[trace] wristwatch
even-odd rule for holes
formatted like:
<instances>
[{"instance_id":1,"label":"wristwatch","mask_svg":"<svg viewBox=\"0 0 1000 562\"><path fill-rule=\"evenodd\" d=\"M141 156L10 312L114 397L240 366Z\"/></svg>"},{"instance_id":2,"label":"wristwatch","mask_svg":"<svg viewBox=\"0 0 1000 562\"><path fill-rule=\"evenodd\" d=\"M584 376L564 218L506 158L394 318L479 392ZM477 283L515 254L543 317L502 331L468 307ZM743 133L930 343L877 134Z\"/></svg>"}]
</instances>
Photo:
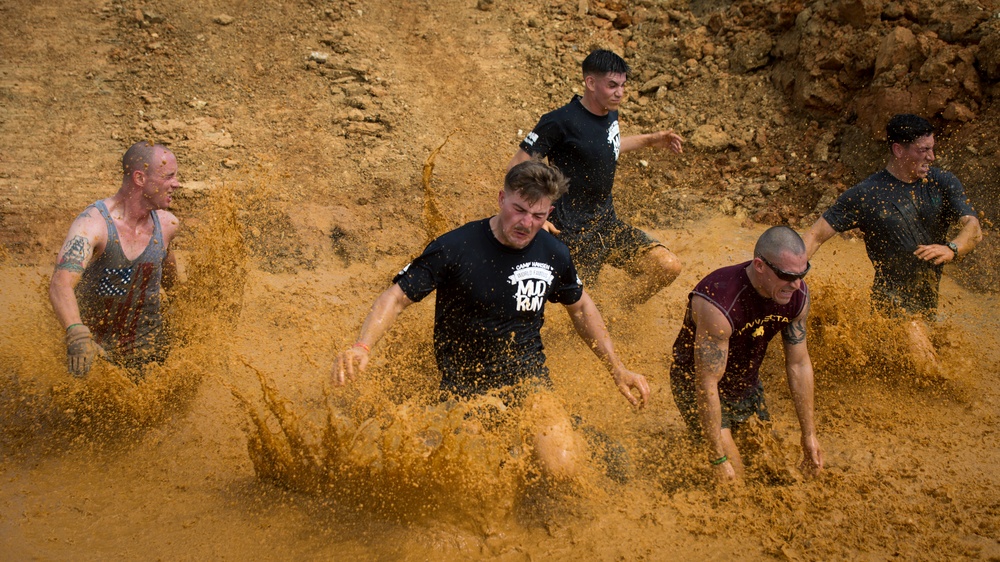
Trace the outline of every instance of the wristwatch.
<instances>
[{"instance_id":1,"label":"wristwatch","mask_svg":"<svg viewBox=\"0 0 1000 562\"><path fill-rule=\"evenodd\" d=\"M953 251L954 255L954 256L953 260L957 260L959 257L959 253L957 245L953 242L950 241L945 244L949 249Z\"/></svg>"}]
</instances>

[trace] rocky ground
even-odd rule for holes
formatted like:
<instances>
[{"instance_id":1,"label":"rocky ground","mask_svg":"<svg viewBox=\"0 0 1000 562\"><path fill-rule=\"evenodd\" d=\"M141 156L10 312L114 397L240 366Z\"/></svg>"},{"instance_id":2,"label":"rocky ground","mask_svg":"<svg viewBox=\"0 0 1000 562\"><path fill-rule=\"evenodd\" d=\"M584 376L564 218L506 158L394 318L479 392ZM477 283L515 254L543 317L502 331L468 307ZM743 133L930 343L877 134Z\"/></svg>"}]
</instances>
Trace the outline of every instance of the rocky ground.
<instances>
[{"instance_id":1,"label":"rocky ground","mask_svg":"<svg viewBox=\"0 0 1000 562\"><path fill-rule=\"evenodd\" d=\"M1000 70L1000 24L992 2L846 0L810 2L644 0L632 3L573 0L538 3L503 1L392 4L344 0L293 2L267 7L218 2L194 5L178 0L149 5L138 2L65 2L77 16L64 19L57 8L4 4L7 57L0 86L4 98L0 224L6 249L20 259L35 260L58 243L67 209L76 209L114 185L114 160L123 147L138 138L160 139L180 153L186 189L179 212L196 220L198 195L218 185L265 173L279 179L286 233L309 245L320 235L333 238L333 250L354 260L414 251L405 241L421 221L423 163L432 150L450 138L440 158L464 162L463 170L437 170L436 193L452 225L489 210L490 201L471 177L491 185L518 141L542 113L564 102L580 88L579 63L593 46L609 47L625 55L634 69L621 118L625 134L673 127L689 141L681 159L650 151L624 156L617 199L623 215L647 227L675 226L711 213L735 214L760 223L807 226L838 193L880 166L884 151L878 140L888 116L902 110L928 115L939 127L939 163L960 174L975 205L989 218L998 210L996 112L993 101ZM294 224L294 205L322 206L332 219L311 216L321 224ZM993 260L968 260L966 281L984 290L998 287L979 278ZM282 258L308 262L301 249L284 248ZM993 256L991 240L979 254ZM376 221L390 215L406 221Z\"/></svg>"}]
</instances>

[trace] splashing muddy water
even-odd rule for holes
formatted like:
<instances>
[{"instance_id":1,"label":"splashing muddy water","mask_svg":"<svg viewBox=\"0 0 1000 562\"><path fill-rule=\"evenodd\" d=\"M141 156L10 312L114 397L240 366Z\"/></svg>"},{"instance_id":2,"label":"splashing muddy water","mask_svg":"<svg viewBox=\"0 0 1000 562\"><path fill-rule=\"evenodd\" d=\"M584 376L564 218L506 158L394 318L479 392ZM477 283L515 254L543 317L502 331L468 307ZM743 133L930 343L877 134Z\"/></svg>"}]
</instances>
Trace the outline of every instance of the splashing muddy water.
<instances>
[{"instance_id":1,"label":"splashing muddy water","mask_svg":"<svg viewBox=\"0 0 1000 562\"><path fill-rule=\"evenodd\" d=\"M494 398L440 403L431 347L432 303L413 305L374 350L371 369L346 389L328 387L332 352L351 342L369 305L405 260L343 264L314 258L306 244L268 234L284 230L266 188L251 183L219 190L200 202L211 210L182 243L186 276L167 313L180 335L168 361L138 384L105 364L84 381L65 375L59 330L44 296L48 270L1 263L4 338L0 344L0 447L0 541L7 559L232 559L403 558L605 559L780 558L795 560L858 559L988 559L1000 557L1000 494L997 487L998 323L995 296L967 293L946 276L942 289L942 318L933 335L945 367L938 377L917 377L902 353L897 325L869 314L867 290L872 274L860 243L836 238L822 248L808 280L813 296L809 340L817 378L816 421L828 469L810 482L798 473L798 427L784 380L780 346L775 344L762 370L773 422L751 428L748 480L742 486L718 491L708 479L703 453L689 445L668 388L668 351L680 325L687 291L710 270L746 259L760 230L723 217L655 234L686 261L678 282L630 315L619 311L613 297L624 278L612 270L592 289L626 364L649 377L654 391L649 408L634 412L617 392L606 372L580 342L560 307L550 306L543 336L557 394L584 425L625 449L630 479L624 484L604 475L597 450L593 469L568 489L549 490L534 478L518 419Z\"/></svg>"}]
</instances>

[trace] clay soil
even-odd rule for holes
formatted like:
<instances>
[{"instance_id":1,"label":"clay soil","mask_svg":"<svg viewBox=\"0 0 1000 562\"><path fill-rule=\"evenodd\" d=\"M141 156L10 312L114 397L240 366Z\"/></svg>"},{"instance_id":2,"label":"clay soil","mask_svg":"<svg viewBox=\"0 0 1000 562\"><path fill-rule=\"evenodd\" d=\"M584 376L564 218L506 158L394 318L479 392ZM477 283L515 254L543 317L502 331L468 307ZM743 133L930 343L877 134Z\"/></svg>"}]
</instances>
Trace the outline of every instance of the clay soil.
<instances>
[{"instance_id":1,"label":"clay soil","mask_svg":"<svg viewBox=\"0 0 1000 562\"><path fill-rule=\"evenodd\" d=\"M1000 353L997 344L997 261L991 219L1000 208L997 81L1000 75L998 15L995 3L857 0L798 2L528 0L172 0L144 3L133 0L0 1L0 327L7 342L0 346L0 430L0 550L10 559L586 558L603 559L1000 559L996 434ZM446 515L392 516L274 479L247 451L251 411L267 412L253 371L264 372L305 418L314 410L334 352L351 342L371 301L432 236L493 212L505 165L537 118L580 92L579 62L595 46L623 53L634 69L620 117L624 134L672 128L688 139L682 156L647 150L623 155L615 189L619 214L662 239L686 264L679 281L629 316L613 299L620 272L606 271L593 290L624 358L653 383L653 402L642 412L630 411L556 309L544 332L556 386L572 408L628 446L636 474L629 486L597 479L598 493L552 505L519 506L520 517L473 516L474 525ZM934 333L949 371L938 380L919 380L893 352L891 330L866 316L871 268L855 235L835 238L817 256L810 338L817 375L817 420L829 467L822 478L805 482L795 470L798 432L776 353L765 372L779 447L777 466L736 491L715 490L693 458L668 389L669 347L680 324L687 290L713 268L746 259L758 232L775 223L805 229L839 193L882 165L881 126L896 111L923 112L938 125L939 164L958 173L986 225L987 239L972 257L945 272L942 324ZM58 329L44 290L65 231L80 209L117 189L121 152L143 138L167 144L178 156L182 185L172 207L185 227L174 243L188 287L177 307L199 305L205 351L190 333L182 370L203 373L191 389L168 395L176 407L138 421L141 430L106 436L51 428L24 404L50 408L64 378ZM432 388L429 303L394 329L375 372L390 376L389 363L407 364L402 382L386 383L387 400L398 405Z\"/></svg>"}]
</instances>

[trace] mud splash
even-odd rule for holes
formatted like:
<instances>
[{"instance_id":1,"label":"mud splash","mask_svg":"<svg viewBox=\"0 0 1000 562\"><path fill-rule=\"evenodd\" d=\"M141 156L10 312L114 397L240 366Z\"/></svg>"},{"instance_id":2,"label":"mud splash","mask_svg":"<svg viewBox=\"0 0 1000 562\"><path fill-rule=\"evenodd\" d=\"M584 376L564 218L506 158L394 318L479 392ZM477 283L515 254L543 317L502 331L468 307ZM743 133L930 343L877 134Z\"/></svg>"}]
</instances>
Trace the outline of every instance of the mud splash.
<instances>
[{"instance_id":1,"label":"mud splash","mask_svg":"<svg viewBox=\"0 0 1000 562\"><path fill-rule=\"evenodd\" d=\"M753 426L743 442L748 477L742 486L718 490L709 478L702 450L691 445L668 392L665 357L680 322L686 290L711 269L744 260L757 233L720 218L706 223L696 237L685 231L656 233L689 259L682 278L628 318L616 312L610 329L628 366L649 376L655 394L648 410L632 412L556 306L549 312L543 336L557 394L582 421L623 446L630 461L630 479L623 485L601 473L600 450L590 471L568 491L548 491L532 472L522 419L491 396L465 402L439 402L430 340L432 305L412 306L377 347L365 378L344 389L326 386L333 351L353 336L368 304L399 264L310 267L300 240L276 235L286 220L266 173L236 186L221 186L195 202L207 211L180 243L187 277L170 303L170 318L184 328L168 361L138 385L105 364L83 382L68 378L63 372L60 334L45 300L46 270L5 267L2 303L12 328L1 342L4 453L58 453L64 445L77 453L47 455L49 468L6 469L32 495L27 504L42 513L64 499L37 497L68 465L95 472L84 481L65 485L87 497L124 486L102 476L102 462L129 476L152 503L185 497L186 504L160 517L186 525L196 511L211 520L183 531L204 541L199 552L209 552L220 540L248 556L260 549L255 533L267 525L272 544L306 557L348 551L362 558L486 556L614 559L619 556L718 557L735 554L803 560L901 557L907 559L988 558L997 552L998 514L995 476L981 467L990 461L996 399L991 368L999 356L991 329L992 297L962 292L953 282L943 289L943 318L933 332L945 370L936 378L918 377L906 357L898 323L869 314L867 270L861 249L836 239L816 261L808 339L817 379L816 416L827 468L820 478L806 481L796 468L800 457L798 430L777 342L762 368L772 423ZM129 532L149 533L162 557L179 554L170 537L136 522ZM88 446L108 442L128 445L130 454L91 459ZM164 487L143 471L167 463L177 472ZM25 520L21 528L51 527L54 515ZM612 303L616 278L612 274L597 295ZM60 535L81 541L69 516ZM719 250L702 256L684 247L706 245ZM42 537L29 534L22 544L42 544ZM101 522L117 516L113 510L95 515ZM111 550L122 537L104 537Z\"/></svg>"},{"instance_id":2,"label":"mud splash","mask_svg":"<svg viewBox=\"0 0 1000 562\"><path fill-rule=\"evenodd\" d=\"M520 442L517 423L500 400L489 396L479 400L425 405L416 399L393 405L384 395L325 388L323 405L319 412L301 411L280 393L263 373L246 363L246 369L258 376L264 408L257 407L256 401L232 389L252 421L247 446L257 475L295 490L323 494L356 510L407 521L436 515L460 524L462 517L484 522L509 509L525 465L521 460L527 451L512 452L510 443ZM487 412L488 431L479 420L470 420L470 414Z\"/></svg>"},{"instance_id":3,"label":"mud splash","mask_svg":"<svg viewBox=\"0 0 1000 562\"><path fill-rule=\"evenodd\" d=\"M0 343L0 457L57 451L71 444L111 444L134 438L185 407L207 372L226 372L225 334L239 314L247 257L239 232L235 189L221 189L208 199L208 219L193 229L192 245L202 250L189 255L186 278L164 301L163 317L173 333L172 351L164 363L147 365L142 372L129 371L98 359L86 378L73 378L66 370L62 336L48 301L49 271L43 266L30 273L14 269L5 271L3 305L9 310L7 335Z\"/></svg>"}]
</instances>

